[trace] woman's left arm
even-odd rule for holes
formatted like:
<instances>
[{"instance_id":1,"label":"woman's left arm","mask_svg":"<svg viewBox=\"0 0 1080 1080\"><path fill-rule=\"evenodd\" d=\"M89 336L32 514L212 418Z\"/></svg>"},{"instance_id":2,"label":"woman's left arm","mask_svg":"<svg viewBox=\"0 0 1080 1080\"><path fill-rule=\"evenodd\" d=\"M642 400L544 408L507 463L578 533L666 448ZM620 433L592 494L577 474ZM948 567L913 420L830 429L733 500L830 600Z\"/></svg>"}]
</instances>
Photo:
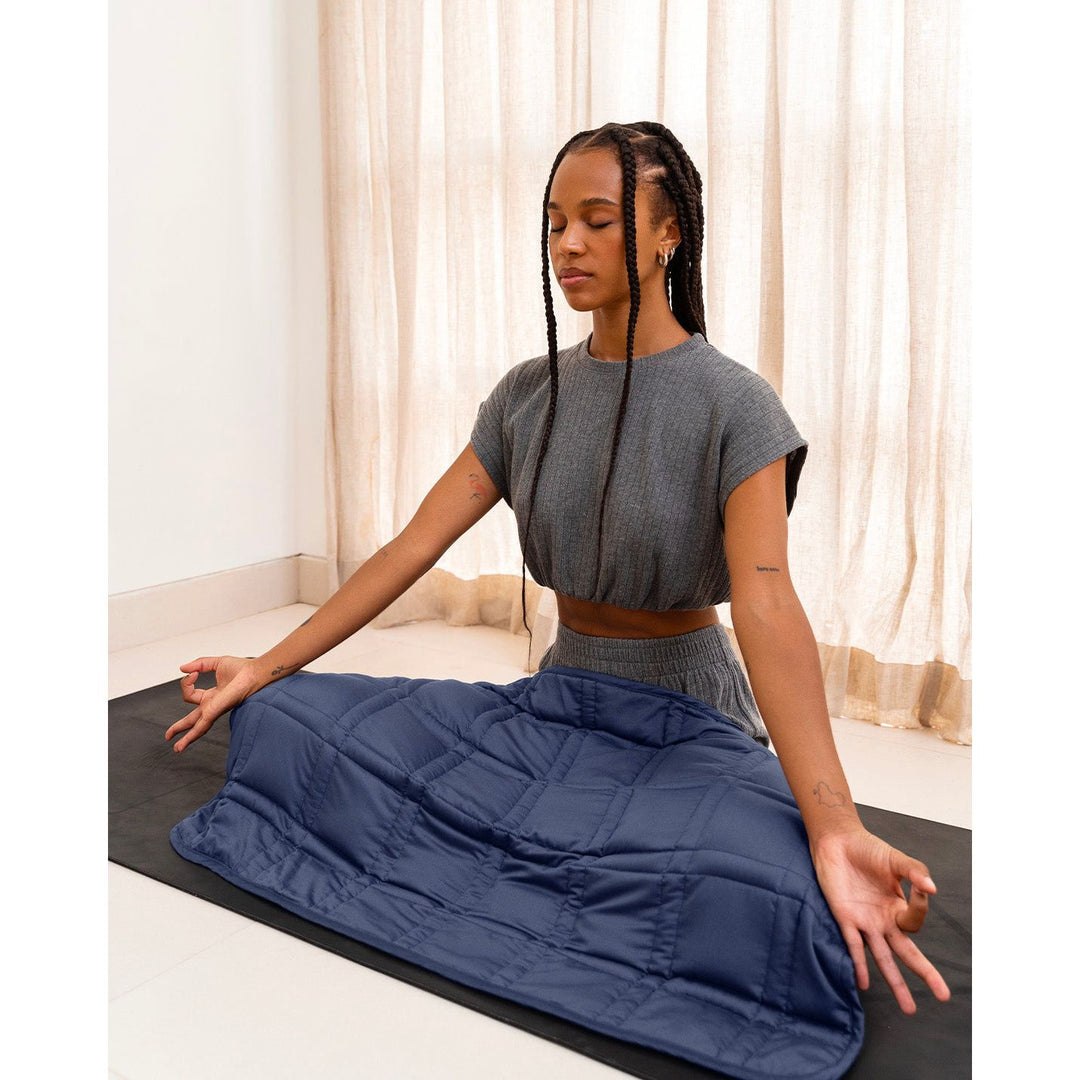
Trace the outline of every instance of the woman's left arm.
<instances>
[{"instance_id":1,"label":"woman's left arm","mask_svg":"<svg viewBox=\"0 0 1080 1080\"><path fill-rule=\"evenodd\" d=\"M899 957L944 1002L950 995L944 980L908 936L922 925L928 906L928 895L937 891L925 865L886 844L862 827L835 747L815 637L791 581L787 559L787 515L784 457L750 476L733 490L724 507L725 548L731 579L731 615L753 693L804 822L818 879L853 959L859 988L868 989L869 978L864 941L905 1014L915 1012L915 1003L894 958ZM910 881L910 899L905 898L901 882Z\"/></svg>"}]
</instances>

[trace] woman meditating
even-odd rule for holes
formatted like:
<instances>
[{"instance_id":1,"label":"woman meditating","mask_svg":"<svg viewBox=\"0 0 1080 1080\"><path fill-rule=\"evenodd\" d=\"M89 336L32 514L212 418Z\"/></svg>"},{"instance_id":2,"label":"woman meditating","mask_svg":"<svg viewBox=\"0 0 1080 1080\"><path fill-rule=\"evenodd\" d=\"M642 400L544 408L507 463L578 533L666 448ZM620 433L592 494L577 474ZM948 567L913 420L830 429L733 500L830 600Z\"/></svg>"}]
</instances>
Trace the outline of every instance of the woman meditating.
<instances>
[{"instance_id":1,"label":"woman meditating","mask_svg":"<svg viewBox=\"0 0 1080 1080\"><path fill-rule=\"evenodd\" d=\"M426 496L406 528L377 552L301 626L260 658L202 657L183 665L182 695L195 708L165 732L180 753L231 708L235 725L274 682L297 679L290 701L344 676L293 674L368 623L434 565L449 546L504 498L516 516L525 564L537 582L556 591L558 634L532 679L503 688L515 703L559 677L598 694L624 692L696 719L677 736L656 732L657 744L687 753L685 736L692 728L702 747L722 744L740 798L770 784L785 800L784 777L802 818L798 839L836 926L824 915L813 937L837 936L839 955L861 990L869 987L867 948L905 1014L916 1010L898 959L942 1001L950 997L946 983L909 936L922 926L935 887L926 867L863 828L834 745L815 639L788 572L787 524L808 447L768 382L715 349L705 338L701 275L703 223L701 177L678 140L660 124L643 122L580 132L556 156L544 194L543 277L549 352L511 367L481 406L470 442ZM765 830L753 854L775 871L781 862L767 830L789 837L790 820L768 802L740 804L724 795L709 822L742 812L746 826ZM752 954L759 941L765 982L783 968L768 894L749 913L739 947ZM613 811L621 791L659 767L650 763L613 786L588 859L606 859L633 800ZM573 310L592 313L593 333L571 348L557 350L551 275ZM738 1074L738 1062L753 1060L752 1041L741 1030L724 1049L697 1057ZM472 698L450 692L450 679L427 688L467 731ZM653 940L639 979L679 975L679 964L656 965L660 948L680 949ZM749 679L748 685L715 608L727 600ZM721 843L691 829L669 845L674 859L696 834L703 852ZM761 1002L748 990L746 1007L733 999L730 1009L749 1023ZM673 933L694 934L692 905L686 900ZM861 1039L861 1016L846 1019L849 1043ZM784 1075L792 1066L763 1066L744 1075ZM198 673L216 672L216 688L196 689ZM404 681L352 676L375 689ZM785 1000L797 1001L799 975L793 975ZM579 920L589 912L590 895L585 884L580 905ZM620 727L607 730L611 739L634 740ZM631 724L619 715L595 723ZM686 790L675 775L666 790Z\"/></svg>"}]
</instances>

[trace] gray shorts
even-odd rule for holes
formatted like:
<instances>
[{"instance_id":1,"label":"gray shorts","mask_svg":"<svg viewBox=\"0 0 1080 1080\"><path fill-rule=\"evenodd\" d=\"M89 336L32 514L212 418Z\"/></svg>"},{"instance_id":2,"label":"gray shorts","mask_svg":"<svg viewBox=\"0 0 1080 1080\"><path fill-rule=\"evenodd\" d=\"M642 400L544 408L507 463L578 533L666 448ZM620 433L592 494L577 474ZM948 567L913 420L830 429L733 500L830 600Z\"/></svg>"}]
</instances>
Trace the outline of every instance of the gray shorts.
<instances>
[{"instance_id":1,"label":"gray shorts","mask_svg":"<svg viewBox=\"0 0 1080 1080\"><path fill-rule=\"evenodd\" d=\"M707 626L685 634L654 638L613 638L579 634L560 623L557 628L556 639L539 661L538 670L550 666L564 666L586 669L680 691L708 704L732 720L753 738L767 746L769 740L750 688L725 629L719 625Z\"/></svg>"}]
</instances>

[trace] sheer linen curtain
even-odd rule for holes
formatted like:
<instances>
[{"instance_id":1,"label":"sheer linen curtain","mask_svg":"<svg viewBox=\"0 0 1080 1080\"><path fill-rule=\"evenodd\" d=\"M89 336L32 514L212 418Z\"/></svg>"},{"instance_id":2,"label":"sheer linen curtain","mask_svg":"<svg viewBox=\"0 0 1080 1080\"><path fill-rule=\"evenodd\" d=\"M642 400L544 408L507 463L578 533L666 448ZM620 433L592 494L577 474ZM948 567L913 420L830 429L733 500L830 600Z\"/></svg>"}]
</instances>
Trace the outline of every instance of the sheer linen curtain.
<instances>
[{"instance_id":1,"label":"sheer linen curtain","mask_svg":"<svg viewBox=\"0 0 1080 1080\"><path fill-rule=\"evenodd\" d=\"M329 288L329 560L332 589L405 526L426 492L466 445L480 401L513 363L547 352L539 260L543 188L555 153L571 134L609 121L660 120L680 138L703 174L706 218L705 299L709 341L769 379L811 444L790 526L791 573L819 644L831 713L901 727L930 726L948 740L970 743L970 464L969 459L970 129L966 32L960 0L819 0L813 4L763 2L530 0L320 1L320 54ZM428 575L380 616L375 626L428 617L521 630L520 549L512 514L503 504L451 548ZM533 666L555 631L554 597L528 581ZM555 289L560 349L586 337L592 323L568 309Z\"/></svg>"}]
</instances>

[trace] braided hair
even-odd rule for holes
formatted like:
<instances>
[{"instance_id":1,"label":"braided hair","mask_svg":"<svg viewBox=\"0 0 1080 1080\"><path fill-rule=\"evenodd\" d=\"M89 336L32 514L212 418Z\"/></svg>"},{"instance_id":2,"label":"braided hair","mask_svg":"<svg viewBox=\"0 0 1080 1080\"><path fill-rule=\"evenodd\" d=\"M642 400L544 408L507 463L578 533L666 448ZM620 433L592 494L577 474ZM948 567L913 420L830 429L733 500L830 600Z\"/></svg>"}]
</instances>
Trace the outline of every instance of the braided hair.
<instances>
[{"instance_id":1,"label":"braided hair","mask_svg":"<svg viewBox=\"0 0 1080 1080\"><path fill-rule=\"evenodd\" d=\"M556 411L558 393L557 336L550 275L547 207L556 170L567 154L607 148L618 154L623 174L622 206L626 265L630 294L630 305L626 341L626 363L620 403L600 505L596 560L596 580L598 585L605 509L628 401L633 358L633 342L640 305L640 286L637 270L635 193L639 182L648 185L652 225L674 211L682 238L665 270L665 289L673 314L687 332L705 334L701 271L704 225L701 177L682 145L668 129L659 123L641 122L628 124L609 123L597 129L578 132L560 149L552 165L545 190L541 245L543 288L547 327L550 385L548 409L532 483L523 542L522 589L522 617L530 637L530 660L532 636L525 614L525 565L524 558L541 469L545 460Z\"/></svg>"}]
</instances>

